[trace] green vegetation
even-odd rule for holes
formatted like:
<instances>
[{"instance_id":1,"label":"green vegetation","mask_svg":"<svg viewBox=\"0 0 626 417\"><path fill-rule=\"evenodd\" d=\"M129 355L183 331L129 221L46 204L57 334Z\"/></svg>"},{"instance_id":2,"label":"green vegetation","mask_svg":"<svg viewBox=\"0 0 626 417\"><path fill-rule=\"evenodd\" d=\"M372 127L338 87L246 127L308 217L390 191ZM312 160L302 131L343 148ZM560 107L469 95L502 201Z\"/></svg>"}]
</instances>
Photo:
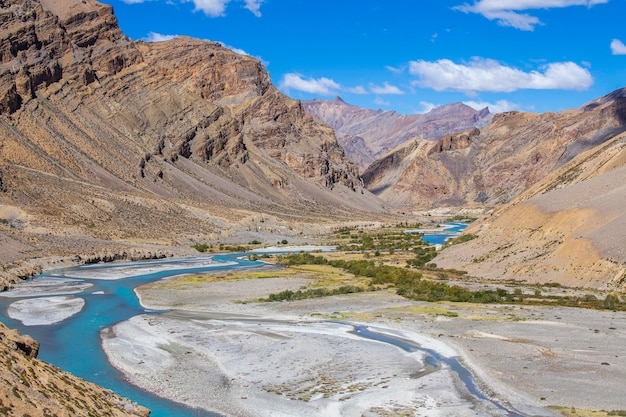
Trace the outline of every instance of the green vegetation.
<instances>
[{"instance_id":1,"label":"green vegetation","mask_svg":"<svg viewBox=\"0 0 626 417\"><path fill-rule=\"evenodd\" d=\"M322 288L314 288L303 290L292 291L290 290L286 290L279 293L270 294L267 299L261 299L258 301L265 301L269 302L280 301L289 301L324 297L328 296L364 292L364 288L357 286L342 286L334 289Z\"/></svg>"},{"instance_id":2,"label":"green vegetation","mask_svg":"<svg viewBox=\"0 0 626 417\"><path fill-rule=\"evenodd\" d=\"M342 241L335 243L339 251L388 251L386 252L398 250L406 251L421 246L428 246L422 239L423 235L418 233L412 234L404 233L404 228L409 226L404 226L383 228L378 230L374 233L367 233L363 230L344 228L340 229L335 232L335 237Z\"/></svg>"},{"instance_id":3,"label":"green vegetation","mask_svg":"<svg viewBox=\"0 0 626 417\"><path fill-rule=\"evenodd\" d=\"M485 304L500 303L535 305L555 305L599 309L605 309L626 311L626 303L614 294L609 294L603 301L591 294L580 296L567 296L541 295L541 291L535 290L533 294L524 294L521 288L515 288L512 293L502 288L473 291L459 285L450 285L444 282L424 278L422 273L411 268L386 265L381 261L362 259L345 260L341 259L329 260L323 257L301 252L297 254L284 255L277 257L277 263L289 266L316 265L326 265L343 270L357 277L364 277L369 278L368 289L372 291L388 287L395 287L397 294L412 300L435 302L437 301L468 302ZM277 294L271 294L265 301L294 300L346 293L340 291L359 292L353 286L340 289L322 289L298 291L294 292L288 290ZM547 284L548 288L558 286L554 284ZM438 269L440 274L445 272Z\"/></svg>"},{"instance_id":4,"label":"green vegetation","mask_svg":"<svg viewBox=\"0 0 626 417\"><path fill-rule=\"evenodd\" d=\"M456 215L449 219L450 222L459 222L468 223L468 224L473 222L477 219L476 218L465 215L459 214L460 215Z\"/></svg>"},{"instance_id":5,"label":"green vegetation","mask_svg":"<svg viewBox=\"0 0 626 417\"><path fill-rule=\"evenodd\" d=\"M435 247L429 246L427 247L417 247L412 250L415 254L415 258L406 261L408 267L423 267L431 260L437 255Z\"/></svg>"},{"instance_id":6,"label":"green vegetation","mask_svg":"<svg viewBox=\"0 0 626 417\"><path fill-rule=\"evenodd\" d=\"M195 249L199 252L203 253L207 251L209 249L209 245L205 244L196 244L192 246Z\"/></svg>"},{"instance_id":7,"label":"green vegetation","mask_svg":"<svg viewBox=\"0 0 626 417\"><path fill-rule=\"evenodd\" d=\"M0 218L0 224L4 224L5 225L9 223L10 222L6 219L2 218Z\"/></svg>"},{"instance_id":8,"label":"green vegetation","mask_svg":"<svg viewBox=\"0 0 626 417\"><path fill-rule=\"evenodd\" d=\"M445 242L444 246L449 246L466 242L477 238L478 236L474 234L468 233L467 234L463 234L458 236L459 237L449 239Z\"/></svg>"},{"instance_id":9,"label":"green vegetation","mask_svg":"<svg viewBox=\"0 0 626 417\"><path fill-rule=\"evenodd\" d=\"M620 416L626 416L626 410L617 410L607 411L603 410L597 411L578 409L571 407L549 407L556 410L562 414L567 417L597 417Z\"/></svg>"},{"instance_id":10,"label":"green vegetation","mask_svg":"<svg viewBox=\"0 0 626 417\"><path fill-rule=\"evenodd\" d=\"M205 243L192 245L193 248L202 253L207 252L213 252L217 249L220 253L221 252L244 252L250 250L252 245L253 246L261 243L257 241L253 241L246 245L232 245L218 244L217 248L216 248L213 245L209 245Z\"/></svg>"}]
</instances>

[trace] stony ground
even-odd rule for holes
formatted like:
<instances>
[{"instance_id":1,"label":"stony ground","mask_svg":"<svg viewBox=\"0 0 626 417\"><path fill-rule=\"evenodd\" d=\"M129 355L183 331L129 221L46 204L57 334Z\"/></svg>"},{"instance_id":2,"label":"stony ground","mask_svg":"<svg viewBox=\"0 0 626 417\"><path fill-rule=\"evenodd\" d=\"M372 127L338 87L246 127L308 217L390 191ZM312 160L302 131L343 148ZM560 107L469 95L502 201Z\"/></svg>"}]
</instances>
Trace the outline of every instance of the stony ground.
<instances>
[{"instance_id":1,"label":"stony ground","mask_svg":"<svg viewBox=\"0 0 626 417\"><path fill-rule=\"evenodd\" d=\"M473 371L484 388L491 396L527 409L528 415L550 414L553 407L582 410L610 410L626 409L625 393L622 382L626 376L626 362L621 359L621 348L626 342L626 313L565 308L410 302L389 292L379 292L282 303L245 303L235 302L257 297L261 294L299 288L305 283L300 279L290 280L282 278L209 283L177 286L170 282L166 285L153 284L140 290L143 304L159 308L168 307L176 309L171 315L170 330L156 333L168 338L168 333L194 334L181 323L197 321L209 315L215 319L251 317L283 321L296 320L315 321L325 319L355 321L427 336L453 348ZM135 335L141 329L152 331L157 326L168 326L165 316L164 322L148 324L134 322L130 331ZM152 386L159 386L158 376L151 372ZM455 408L445 415L457 415L463 406ZM245 351L247 345L244 337L239 337L238 341ZM193 388L189 389L184 396L193 397ZM132 373L138 370L131 365L126 371ZM424 402L422 412L429 409ZM184 376L178 375L177 380L184 380Z\"/></svg>"}]
</instances>

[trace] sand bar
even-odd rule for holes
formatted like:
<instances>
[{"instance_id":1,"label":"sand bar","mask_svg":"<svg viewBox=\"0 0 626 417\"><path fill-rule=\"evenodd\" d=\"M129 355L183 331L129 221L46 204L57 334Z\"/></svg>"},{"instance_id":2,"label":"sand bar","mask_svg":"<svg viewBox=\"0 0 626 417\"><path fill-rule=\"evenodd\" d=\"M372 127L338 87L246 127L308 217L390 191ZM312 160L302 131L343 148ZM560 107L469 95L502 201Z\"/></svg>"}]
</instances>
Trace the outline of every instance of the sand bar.
<instances>
[{"instance_id":1,"label":"sand bar","mask_svg":"<svg viewBox=\"0 0 626 417\"><path fill-rule=\"evenodd\" d=\"M48 297L24 299L16 301L9 305L6 313L12 318L21 321L25 326L44 325L49 325L54 324L73 316L81 311L85 304L85 300L83 298L71 296L55 296Z\"/></svg>"},{"instance_id":2,"label":"sand bar","mask_svg":"<svg viewBox=\"0 0 626 417\"><path fill-rule=\"evenodd\" d=\"M468 395L455 373L444 365L434 373L425 366L423 354L403 352L396 347L359 338L347 326L329 322L331 318L364 322L369 326L437 350L443 355L462 355L476 370L483 364L467 353L466 346L437 329L438 317L410 314L416 304L387 292L368 293L280 303L240 303L236 301L302 285L302 280L292 283L287 277L201 284L190 288L160 290L157 284L139 288L144 306L151 308L174 308L167 314L138 316L103 332L103 344L110 361L137 385L173 400L235 416L305 416L309 415L352 416L418 415L426 416L505 415L504 411ZM475 372L485 393L527 416L551 416L556 414L544 407L549 404L526 394L524 386L510 386L501 382L495 370ZM453 331L462 333L468 321L459 319ZM483 349L506 353L500 345ZM501 360L494 367L507 367Z\"/></svg>"}]
</instances>

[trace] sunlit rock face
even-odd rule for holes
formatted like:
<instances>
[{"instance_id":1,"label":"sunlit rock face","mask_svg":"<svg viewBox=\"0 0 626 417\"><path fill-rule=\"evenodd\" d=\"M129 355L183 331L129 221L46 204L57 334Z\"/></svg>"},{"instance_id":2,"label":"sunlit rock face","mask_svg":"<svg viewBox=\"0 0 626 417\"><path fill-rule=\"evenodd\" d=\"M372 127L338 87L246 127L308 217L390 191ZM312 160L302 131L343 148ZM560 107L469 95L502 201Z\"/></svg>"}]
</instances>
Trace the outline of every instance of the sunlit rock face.
<instances>
[{"instance_id":1,"label":"sunlit rock face","mask_svg":"<svg viewBox=\"0 0 626 417\"><path fill-rule=\"evenodd\" d=\"M162 239L174 243L206 236L214 236L256 213L272 213L285 227L313 218L350 215L355 212L380 211L380 203L363 189L356 166L348 160L330 128L305 114L300 102L285 97L272 85L267 71L257 59L236 53L216 43L185 38L158 43L135 42L121 33L111 7L92 1L15 0L3 2L0 10L0 203L21 214L14 219L23 232L36 231L43 236L87 236L105 239Z\"/></svg>"}]
</instances>

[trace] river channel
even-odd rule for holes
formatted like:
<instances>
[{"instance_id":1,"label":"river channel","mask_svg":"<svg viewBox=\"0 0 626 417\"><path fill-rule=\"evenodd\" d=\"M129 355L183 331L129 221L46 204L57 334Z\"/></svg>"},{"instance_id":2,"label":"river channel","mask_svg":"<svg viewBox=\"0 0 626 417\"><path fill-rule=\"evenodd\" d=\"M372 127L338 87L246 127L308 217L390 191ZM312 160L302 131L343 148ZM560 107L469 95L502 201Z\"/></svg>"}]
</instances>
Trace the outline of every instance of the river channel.
<instances>
[{"instance_id":1,"label":"river channel","mask_svg":"<svg viewBox=\"0 0 626 417\"><path fill-rule=\"evenodd\" d=\"M234 253L223 255L126 263L116 263L79 266L50 272L41 275L9 292L0 294L0 320L10 327L32 336L41 343L39 358L85 379L110 389L150 409L154 417L195 416L219 416L204 410L186 407L178 403L164 399L131 385L122 374L110 365L101 347L101 330L141 314L161 314L161 311L150 311L141 306L134 290L141 285L175 275L225 270L237 268L261 268L263 263L248 260L246 254ZM488 402L499 411L498 415L523 416L508 406L492 400L480 390L471 373L454 357L446 357L431 349L426 349L411 341L396 337L392 333L377 331L366 326L349 323L340 324L353 327L353 333L361 337L392 345L404 351L423 351L428 372L434 372L444 366L449 367L462 383L468 395L476 401ZM49 324L23 325L29 320L9 318L8 310L25 300L43 300L60 296L84 300L81 310L70 317Z\"/></svg>"}]
</instances>

